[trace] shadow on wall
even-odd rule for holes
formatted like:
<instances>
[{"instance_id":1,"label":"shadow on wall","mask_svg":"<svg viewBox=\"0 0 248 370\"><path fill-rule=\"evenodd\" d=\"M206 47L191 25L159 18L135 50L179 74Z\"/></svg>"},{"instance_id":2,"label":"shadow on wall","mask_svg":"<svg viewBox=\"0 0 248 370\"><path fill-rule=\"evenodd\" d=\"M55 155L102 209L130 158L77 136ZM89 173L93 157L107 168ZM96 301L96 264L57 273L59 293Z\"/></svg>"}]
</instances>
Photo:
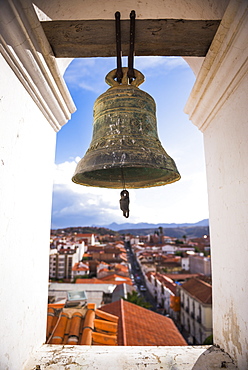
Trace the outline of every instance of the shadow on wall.
<instances>
[{"instance_id":1,"label":"shadow on wall","mask_svg":"<svg viewBox=\"0 0 248 370\"><path fill-rule=\"evenodd\" d=\"M202 370L221 369L225 368L230 369L237 369L237 367L234 363L234 361L229 355L219 348L215 346L210 346L206 351L202 353L196 362L192 369L193 370Z\"/></svg>"}]
</instances>

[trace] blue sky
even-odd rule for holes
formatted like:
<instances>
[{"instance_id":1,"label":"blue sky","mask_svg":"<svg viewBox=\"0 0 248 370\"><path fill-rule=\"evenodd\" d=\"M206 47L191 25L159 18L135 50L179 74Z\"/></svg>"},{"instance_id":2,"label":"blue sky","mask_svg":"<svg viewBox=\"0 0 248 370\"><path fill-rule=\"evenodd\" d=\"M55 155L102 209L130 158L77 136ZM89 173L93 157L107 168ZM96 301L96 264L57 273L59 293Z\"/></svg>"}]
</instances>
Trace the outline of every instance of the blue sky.
<instances>
[{"instance_id":1,"label":"blue sky","mask_svg":"<svg viewBox=\"0 0 248 370\"><path fill-rule=\"evenodd\" d=\"M136 223L140 222L163 223L196 222L208 217L207 195L203 143L203 138L201 133L189 120L183 110L195 80L194 74L182 58L174 57L136 57L134 62L135 68L141 71L147 79L140 87L155 99L157 110L157 122L159 139L167 152L175 161L182 179L175 183L159 187L144 189L130 190L130 215L128 219L124 218L119 208L120 190L87 187L72 183L71 178L74 172L78 160L82 158L89 146L92 137L93 105L98 96L109 88L105 81L105 75L116 66L116 58L94 58L74 59L66 70L64 77L77 109L70 120L57 134L56 158L55 162L52 219L52 228L79 226L107 225L113 222L120 224L125 222ZM123 66L127 66L126 57L122 61Z\"/></svg>"}]
</instances>

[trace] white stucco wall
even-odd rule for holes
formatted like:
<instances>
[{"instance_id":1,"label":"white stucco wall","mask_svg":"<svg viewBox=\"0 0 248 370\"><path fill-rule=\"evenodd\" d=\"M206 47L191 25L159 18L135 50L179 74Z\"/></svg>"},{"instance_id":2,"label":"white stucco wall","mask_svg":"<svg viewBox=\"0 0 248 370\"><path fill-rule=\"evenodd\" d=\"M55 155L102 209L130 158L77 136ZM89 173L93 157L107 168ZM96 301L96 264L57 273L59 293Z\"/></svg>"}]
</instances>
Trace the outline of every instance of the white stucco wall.
<instances>
[{"instance_id":1,"label":"white stucco wall","mask_svg":"<svg viewBox=\"0 0 248 370\"><path fill-rule=\"evenodd\" d=\"M0 340L0 369L20 369L34 349L41 345L45 339L48 272L51 204L52 194L53 162L54 158L56 134L7 64L4 59L0 56L0 184L1 203L0 212L0 239L1 243L0 254L0 306L1 311L0 330L2 334Z\"/></svg>"},{"instance_id":2,"label":"white stucco wall","mask_svg":"<svg viewBox=\"0 0 248 370\"><path fill-rule=\"evenodd\" d=\"M211 244L213 263L214 326L215 343L224 343L227 352L232 349L236 358L248 353L248 343L243 340L248 335L248 311L247 307L248 287L247 261L248 257L248 240L247 236L248 214L248 168L247 164L248 154L248 147L247 142L248 136L247 100L248 92L248 76L246 76L226 103L224 108L215 118L213 122L206 131L204 135L206 154L209 193L210 211L210 232L212 237Z\"/></svg>"},{"instance_id":3,"label":"white stucco wall","mask_svg":"<svg viewBox=\"0 0 248 370\"><path fill-rule=\"evenodd\" d=\"M248 116L247 112L248 80L248 64L247 60L248 50L248 6L247 1L236 1L232 0L228 7L213 43L199 73L186 108L193 122L203 131L207 174L209 205L213 290L213 320L214 342L231 355L237 363L239 369L247 369L248 359L248 312L247 308L248 286L248 275L247 270L248 248L247 228L248 220L248 168L247 164L248 154Z\"/></svg>"}]
</instances>

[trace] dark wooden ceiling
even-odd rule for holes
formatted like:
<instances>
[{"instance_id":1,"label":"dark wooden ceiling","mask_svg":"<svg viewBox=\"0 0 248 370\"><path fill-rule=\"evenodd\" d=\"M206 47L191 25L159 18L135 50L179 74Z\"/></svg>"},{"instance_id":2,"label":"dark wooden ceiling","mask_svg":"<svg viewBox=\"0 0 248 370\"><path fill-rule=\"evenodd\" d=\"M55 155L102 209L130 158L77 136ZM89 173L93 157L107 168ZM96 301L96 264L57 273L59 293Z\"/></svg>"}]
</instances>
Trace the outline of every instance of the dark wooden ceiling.
<instances>
[{"instance_id":1,"label":"dark wooden ceiling","mask_svg":"<svg viewBox=\"0 0 248 370\"><path fill-rule=\"evenodd\" d=\"M183 56L204 57L210 46L221 20L181 20L166 19L138 20L135 21L135 56ZM74 21L51 21L41 22L44 31L56 57L68 57L72 58L81 57L107 57L116 56L115 20L76 20ZM130 20L121 20L122 55L128 55L129 47Z\"/></svg>"}]
</instances>

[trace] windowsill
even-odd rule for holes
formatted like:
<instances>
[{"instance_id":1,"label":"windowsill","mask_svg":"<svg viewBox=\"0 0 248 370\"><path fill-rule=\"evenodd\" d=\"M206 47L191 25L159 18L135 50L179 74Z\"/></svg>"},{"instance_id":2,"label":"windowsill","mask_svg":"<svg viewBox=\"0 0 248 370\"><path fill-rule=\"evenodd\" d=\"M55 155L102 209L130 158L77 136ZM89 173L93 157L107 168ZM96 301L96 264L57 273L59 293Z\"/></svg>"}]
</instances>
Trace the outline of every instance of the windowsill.
<instances>
[{"instance_id":1,"label":"windowsill","mask_svg":"<svg viewBox=\"0 0 248 370\"><path fill-rule=\"evenodd\" d=\"M125 369L142 369L146 368L150 370L161 369L195 370L214 369L223 368L223 364L230 369L237 369L228 354L213 346L170 346L166 347L138 346L129 347L125 346L118 346L114 347L104 346L86 346L54 345L43 345L29 360L23 370L39 369L54 370L63 369L70 364L70 369L76 370L84 368L85 369L118 370Z\"/></svg>"}]
</instances>

